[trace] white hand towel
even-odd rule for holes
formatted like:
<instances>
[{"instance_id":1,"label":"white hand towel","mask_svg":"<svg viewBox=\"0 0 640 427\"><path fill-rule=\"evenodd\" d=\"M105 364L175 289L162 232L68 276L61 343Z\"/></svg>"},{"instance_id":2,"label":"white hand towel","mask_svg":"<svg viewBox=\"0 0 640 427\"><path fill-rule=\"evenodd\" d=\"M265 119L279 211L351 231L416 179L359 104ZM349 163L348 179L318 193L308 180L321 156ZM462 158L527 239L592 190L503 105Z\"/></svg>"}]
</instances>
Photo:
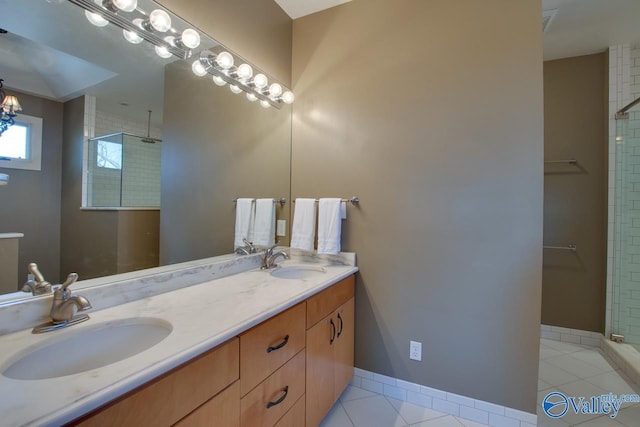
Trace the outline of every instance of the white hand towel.
<instances>
[{"instance_id":1,"label":"white hand towel","mask_svg":"<svg viewBox=\"0 0 640 427\"><path fill-rule=\"evenodd\" d=\"M245 238L251 242L252 236L252 231L254 219L254 199L250 198L239 198L236 202L236 219L235 226L234 249L245 245L242 238Z\"/></svg>"},{"instance_id":2,"label":"white hand towel","mask_svg":"<svg viewBox=\"0 0 640 427\"><path fill-rule=\"evenodd\" d=\"M275 239L275 204L272 198L267 199L257 199L256 203L255 220L253 234L254 244L260 246L273 246Z\"/></svg>"},{"instance_id":3,"label":"white hand towel","mask_svg":"<svg viewBox=\"0 0 640 427\"><path fill-rule=\"evenodd\" d=\"M314 247L316 216L316 199L297 198L295 201L295 206L291 240L290 247L308 251L313 251Z\"/></svg>"},{"instance_id":4,"label":"white hand towel","mask_svg":"<svg viewBox=\"0 0 640 427\"><path fill-rule=\"evenodd\" d=\"M325 198L319 200L318 236L318 247L317 252L320 254L338 254L341 249L341 218L342 214L341 199L337 198Z\"/></svg>"}]
</instances>

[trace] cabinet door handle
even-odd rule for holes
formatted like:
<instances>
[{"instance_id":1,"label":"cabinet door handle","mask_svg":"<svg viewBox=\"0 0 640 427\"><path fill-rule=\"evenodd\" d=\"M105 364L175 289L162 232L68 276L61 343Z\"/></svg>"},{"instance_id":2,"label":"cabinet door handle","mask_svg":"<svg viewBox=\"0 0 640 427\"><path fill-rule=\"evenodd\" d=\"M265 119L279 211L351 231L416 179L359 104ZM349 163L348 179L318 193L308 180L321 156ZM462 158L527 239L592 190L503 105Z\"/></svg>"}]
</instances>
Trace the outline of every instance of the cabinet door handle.
<instances>
[{"instance_id":1,"label":"cabinet door handle","mask_svg":"<svg viewBox=\"0 0 640 427\"><path fill-rule=\"evenodd\" d=\"M285 346L288 343L289 337L288 333L284 338L283 342L275 346L269 346L267 349L267 353L280 349Z\"/></svg>"},{"instance_id":2,"label":"cabinet door handle","mask_svg":"<svg viewBox=\"0 0 640 427\"><path fill-rule=\"evenodd\" d=\"M268 408L270 408L279 404L283 402L286 398L288 394L288 386L285 386L283 390L284 393L280 398L273 402L268 402L266 406Z\"/></svg>"},{"instance_id":3,"label":"cabinet door handle","mask_svg":"<svg viewBox=\"0 0 640 427\"><path fill-rule=\"evenodd\" d=\"M330 345L333 343L336 337L336 326L332 319L330 319L330 322L332 330L332 334L330 340Z\"/></svg>"},{"instance_id":4,"label":"cabinet door handle","mask_svg":"<svg viewBox=\"0 0 640 427\"><path fill-rule=\"evenodd\" d=\"M339 330L337 333L337 337L339 338L343 330L343 321L342 317L340 313L339 314L338 312L337 317L339 321Z\"/></svg>"}]
</instances>

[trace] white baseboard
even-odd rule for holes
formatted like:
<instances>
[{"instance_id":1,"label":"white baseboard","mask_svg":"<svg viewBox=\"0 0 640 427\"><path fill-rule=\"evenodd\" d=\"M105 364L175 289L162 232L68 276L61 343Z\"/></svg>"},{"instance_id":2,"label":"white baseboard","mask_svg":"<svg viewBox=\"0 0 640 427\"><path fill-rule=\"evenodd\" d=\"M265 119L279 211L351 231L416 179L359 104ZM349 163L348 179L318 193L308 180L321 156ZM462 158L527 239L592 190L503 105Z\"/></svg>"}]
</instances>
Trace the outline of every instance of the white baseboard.
<instances>
[{"instance_id":1,"label":"white baseboard","mask_svg":"<svg viewBox=\"0 0 640 427\"><path fill-rule=\"evenodd\" d=\"M600 348L602 334L597 332L587 331L561 327L546 325L541 325L541 338L558 341Z\"/></svg>"},{"instance_id":2,"label":"white baseboard","mask_svg":"<svg viewBox=\"0 0 640 427\"><path fill-rule=\"evenodd\" d=\"M357 387L392 398L466 419L491 426L500 427L535 427L537 423L537 415L518 410L424 386L357 368L355 368L354 377L351 384Z\"/></svg>"}]
</instances>

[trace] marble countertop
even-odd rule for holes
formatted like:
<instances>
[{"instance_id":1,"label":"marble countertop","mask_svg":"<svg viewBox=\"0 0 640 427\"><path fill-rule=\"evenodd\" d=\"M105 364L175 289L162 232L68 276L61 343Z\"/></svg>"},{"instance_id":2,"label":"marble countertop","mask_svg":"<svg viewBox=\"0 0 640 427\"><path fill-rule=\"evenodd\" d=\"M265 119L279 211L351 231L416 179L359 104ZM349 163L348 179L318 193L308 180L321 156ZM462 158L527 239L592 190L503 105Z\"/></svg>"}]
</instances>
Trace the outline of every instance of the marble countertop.
<instances>
[{"instance_id":1,"label":"marble countertop","mask_svg":"<svg viewBox=\"0 0 640 427\"><path fill-rule=\"evenodd\" d=\"M37 335L31 334L31 329L11 333L0 337L0 372L4 371L24 349L39 345L48 340L65 338L104 322L112 322L127 318L148 317L161 319L172 324L173 331L164 340L149 349L127 359L82 373L44 380L17 380L0 376L0 411L3 425L58 425L72 420L164 373L317 293L357 271L354 254L352 264L318 260L305 260L326 268L326 273L310 279L299 280L277 279L267 272L254 269L164 293L143 298L97 311L89 310L90 320L63 330ZM284 265L297 265L303 263L301 259L285 261Z\"/></svg>"}]
</instances>

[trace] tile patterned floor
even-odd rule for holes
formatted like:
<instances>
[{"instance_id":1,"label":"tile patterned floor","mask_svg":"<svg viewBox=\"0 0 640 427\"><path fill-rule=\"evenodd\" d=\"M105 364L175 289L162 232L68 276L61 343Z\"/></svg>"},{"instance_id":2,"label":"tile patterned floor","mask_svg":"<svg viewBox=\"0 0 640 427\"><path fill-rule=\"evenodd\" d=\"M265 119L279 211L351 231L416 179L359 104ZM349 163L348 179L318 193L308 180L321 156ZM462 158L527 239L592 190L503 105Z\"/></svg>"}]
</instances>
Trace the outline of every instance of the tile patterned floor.
<instances>
[{"instance_id":1,"label":"tile patterned floor","mask_svg":"<svg viewBox=\"0 0 640 427\"><path fill-rule=\"evenodd\" d=\"M569 426L592 427L640 427L640 405L623 404L622 408L614 420L607 416L600 416L577 414L570 410L562 418L555 420L550 418L544 413L540 404L542 400L549 392L559 391L568 396L581 396L588 397L611 393L618 394L640 394L640 389L629 380L622 372L611 366L603 356L600 349L562 342L541 339L538 390L538 426L545 427L565 427Z\"/></svg>"},{"instance_id":2,"label":"tile patterned floor","mask_svg":"<svg viewBox=\"0 0 640 427\"><path fill-rule=\"evenodd\" d=\"M540 349L540 360L538 390L538 404L550 391L560 391L569 396L595 396L611 392L617 394L640 394L640 390L628 380L624 374L611 366L603 356L599 349L561 342L542 339ZM479 427L484 425L367 391L350 385L342 395L322 422L320 427ZM612 420L606 416L578 415L568 413L559 420L550 419L538 406L538 425L542 427L565 427L578 425L582 427L640 427L640 404L634 405L625 404L616 418Z\"/></svg>"},{"instance_id":3,"label":"tile patterned floor","mask_svg":"<svg viewBox=\"0 0 640 427\"><path fill-rule=\"evenodd\" d=\"M482 427L483 425L419 406L397 400L361 389L350 385L336 403L320 425L320 427L403 427L407 426L418 427Z\"/></svg>"}]
</instances>

